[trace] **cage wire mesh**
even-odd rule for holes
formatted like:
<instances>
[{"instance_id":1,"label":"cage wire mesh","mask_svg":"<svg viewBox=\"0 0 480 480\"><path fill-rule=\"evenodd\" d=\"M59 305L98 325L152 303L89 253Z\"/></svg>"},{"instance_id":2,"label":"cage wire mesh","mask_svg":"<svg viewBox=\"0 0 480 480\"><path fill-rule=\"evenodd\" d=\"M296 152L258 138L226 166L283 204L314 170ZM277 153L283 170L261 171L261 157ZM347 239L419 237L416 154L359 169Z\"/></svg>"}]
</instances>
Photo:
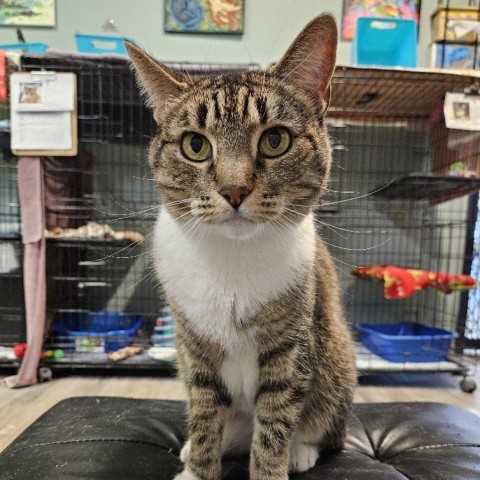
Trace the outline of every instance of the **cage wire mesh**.
<instances>
[{"instance_id":1,"label":"cage wire mesh","mask_svg":"<svg viewBox=\"0 0 480 480\"><path fill-rule=\"evenodd\" d=\"M2 347L11 347L16 343L25 341L25 317L23 295L23 284L22 261L23 250L20 238L20 217L17 184L17 176L16 161L10 151L9 119L10 115L9 108L9 90L7 81L7 99L0 101L0 362L11 362L11 357L3 352ZM11 58L6 55L6 77L18 70L17 63Z\"/></svg>"},{"instance_id":2,"label":"cage wire mesh","mask_svg":"<svg viewBox=\"0 0 480 480\"><path fill-rule=\"evenodd\" d=\"M46 364L57 367L113 367L106 354L132 343L143 346L145 351L114 365L121 367L169 368L171 364L153 359L151 346L169 346L173 344L174 334L171 317L153 271L151 253L151 234L159 209L158 196L147 161L147 147L156 130L151 113L145 107L126 59L118 57L50 54L46 55L23 55L22 71L43 69L58 72L74 72L77 76L79 154L73 158L47 157L42 159L44 171L47 248L47 313L48 335L45 340L45 349L50 352L62 350L64 355L43 359ZM197 64L179 65L171 64L173 68L187 69L191 75L256 68L252 65L209 65Z\"/></svg>"},{"instance_id":3,"label":"cage wire mesh","mask_svg":"<svg viewBox=\"0 0 480 480\"><path fill-rule=\"evenodd\" d=\"M480 174L477 133L446 130L441 112L441 103L446 91L461 91L473 82L470 77L436 73L344 68L338 67L333 78L331 107L326 121L335 154L330 188L315 213L318 229L333 254L341 280L345 308L354 332L359 324L396 324L407 322L459 333L459 338L451 344L462 355L462 340L478 326L474 289L468 304L468 292L455 292L448 296L423 290L404 300L385 300L382 284L352 277L351 268L358 265L393 265L450 273L470 273L473 250L473 229L478 212L472 210L480 180L448 178L449 165L460 160ZM75 72L78 79L79 155L74 158L47 158L44 163L46 187L48 314L50 334L45 343L47 349L63 348L65 357L46 360L57 366L111 366L105 353L133 341L146 347L144 352L121 363L124 368L165 366L148 355L151 346L171 345L173 333L169 313L151 267L151 234L158 209L158 197L147 163L147 146L156 129L150 112L146 110L126 61L120 58L49 54L22 56L23 71L40 69ZM400 361L389 362L358 343L359 371L447 371L465 373L475 362L475 354L467 366L447 344L448 360L411 363L410 351L400 352ZM15 197L15 165L2 161L2 197L0 214L4 220L9 196ZM251 65L177 65L171 67L188 70L192 74L210 74L225 70L255 68ZM434 334L423 334L419 340L420 350L428 353L436 348ZM18 206L13 213L18 222Z\"/></svg>"},{"instance_id":4,"label":"cage wire mesh","mask_svg":"<svg viewBox=\"0 0 480 480\"><path fill-rule=\"evenodd\" d=\"M480 173L478 132L446 130L443 115L443 99L446 91L463 91L473 80L466 77L445 74L347 68L337 69L332 86L333 97L328 123L333 145L335 161L329 194L316 216L322 234L336 260L344 292L344 302L348 317L355 331L366 324L377 343L375 351L358 342L357 363L361 372L451 371L465 374L475 366L475 358L459 360L465 336L465 322L473 307L467 307L468 292L462 291L445 295L429 290L418 291L408 298L396 300L384 298L384 284L351 276L351 267L362 265L388 265L455 274L471 274L473 245L473 226L478 213L470 208L476 201L480 184L478 178L461 178L449 176L450 165L461 161L471 170ZM456 342L439 342L440 331L428 329L441 329L459 336ZM404 344L400 328L406 328L405 333L411 344ZM478 271L472 274L478 280Z\"/></svg>"}]
</instances>

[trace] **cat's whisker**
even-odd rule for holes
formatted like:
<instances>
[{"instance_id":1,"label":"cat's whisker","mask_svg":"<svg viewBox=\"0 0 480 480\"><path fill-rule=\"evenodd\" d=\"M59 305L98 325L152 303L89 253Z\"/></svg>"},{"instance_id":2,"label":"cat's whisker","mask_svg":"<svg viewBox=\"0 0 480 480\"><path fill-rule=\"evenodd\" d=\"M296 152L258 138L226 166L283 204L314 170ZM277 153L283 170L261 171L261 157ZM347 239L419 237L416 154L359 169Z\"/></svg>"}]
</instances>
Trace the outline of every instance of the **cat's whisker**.
<instances>
[{"instance_id":1,"label":"cat's whisker","mask_svg":"<svg viewBox=\"0 0 480 480\"><path fill-rule=\"evenodd\" d=\"M198 96L198 91L194 82L190 74L186 68L183 71L185 72L189 79L193 89Z\"/></svg>"},{"instance_id":2,"label":"cat's whisker","mask_svg":"<svg viewBox=\"0 0 480 480\"><path fill-rule=\"evenodd\" d=\"M349 238L339 233L334 227L327 223L323 222L322 221L318 219L314 219L315 223L320 224L324 226L333 232L338 235L342 238L348 241L349 240L350 240Z\"/></svg>"},{"instance_id":3,"label":"cat's whisker","mask_svg":"<svg viewBox=\"0 0 480 480\"><path fill-rule=\"evenodd\" d=\"M371 196L381 191L386 188L394 182L393 178L389 183L371 192L350 198L346 199L338 200L339 201L329 202L325 203L316 205L312 205L312 208L317 208L322 207L339 204L364 198ZM290 205L297 206L301 206L303 205L292 204Z\"/></svg>"},{"instance_id":4,"label":"cat's whisker","mask_svg":"<svg viewBox=\"0 0 480 480\"><path fill-rule=\"evenodd\" d=\"M296 225L291 223L287 223L289 220L284 217L277 217L271 221L281 226L280 227L291 231L297 227ZM350 263L345 262L334 256L330 254L331 257L337 262L352 268L356 266ZM336 265L337 270L350 276L350 272L346 272ZM315 243L315 239L310 239L306 238L305 240ZM322 255L318 258L324 258ZM324 243L328 243L325 240ZM370 248L376 248L375 246Z\"/></svg>"},{"instance_id":5,"label":"cat's whisker","mask_svg":"<svg viewBox=\"0 0 480 480\"><path fill-rule=\"evenodd\" d=\"M137 211L133 211L129 214L118 214L105 211L91 205L89 205L93 210L103 214L110 217L115 220L122 220L135 217L145 213L150 212L154 210L159 210L161 207L161 205L157 205L153 206Z\"/></svg>"},{"instance_id":6,"label":"cat's whisker","mask_svg":"<svg viewBox=\"0 0 480 480\"><path fill-rule=\"evenodd\" d=\"M291 15L297 3L297 0L294 0L294 1L290 3L290 7L289 9L286 13L275 38L274 39L270 48L268 51L267 58L271 57L271 55L276 45L277 44L281 34L285 31L285 24L287 20L291 18Z\"/></svg>"},{"instance_id":7,"label":"cat's whisker","mask_svg":"<svg viewBox=\"0 0 480 480\"><path fill-rule=\"evenodd\" d=\"M330 227L332 229L343 231L350 233L361 234L369 234L382 233L386 233L381 231L365 230L354 230L336 226L322 221L317 218L314 220L321 223L326 226Z\"/></svg>"},{"instance_id":8,"label":"cat's whisker","mask_svg":"<svg viewBox=\"0 0 480 480\"><path fill-rule=\"evenodd\" d=\"M110 191L107 191L107 193L109 196L115 203L116 204L125 210L131 213L135 213L134 211L122 204L116 199L114 197Z\"/></svg>"},{"instance_id":9,"label":"cat's whisker","mask_svg":"<svg viewBox=\"0 0 480 480\"><path fill-rule=\"evenodd\" d=\"M275 236L277 247L278 250L280 244L279 242L281 241L281 237L280 235L281 233L278 228L277 230L278 221L278 217L271 219L268 225L272 228L271 229Z\"/></svg>"},{"instance_id":10,"label":"cat's whisker","mask_svg":"<svg viewBox=\"0 0 480 480\"><path fill-rule=\"evenodd\" d=\"M179 205L175 206L169 206L169 210L176 212L182 211L188 209L189 212L191 212L191 208L190 205Z\"/></svg>"},{"instance_id":11,"label":"cat's whisker","mask_svg":"<svg viewBox=\"0 0 480 480\"><path fill-rule=\"evenodd\" d=\"M242 37L242 42L247 53L249 57L251 65L252 64L254 63L253 58L249 49L244 39Z\"/></svg>"},{"instance_id":12,"label":"cat's whisker","mask_svg":"<svg viewBox=\"0 0 480 480\"><path fill-rule=\"evenodd\" d=\"M132 175L131 178L138 180L155 180L155 177L146 176Z\"/></svg>"},{"instance_id":13,"label":"cat's whisker","mask_svg":"<svg viewBox=\"0 0 480 480\"><path fill-rule=\"evenodd\" d=\"M318 224L320 224L328 228L338 235L347 240L350 239L340 234L335 230L338 230L350 233L363 234L368 234L379 233L372 230L354 230L336 226L323 221L318 218L314 216L313 221ZM300 212L292 210L287 207L283 207L288 211L305 217L310 214L304 214ZM290 203L286 205L295 206L301 206L298 204L294 204Z\"/></svg>"},{"instance_id":14,"label":"cat's whisker","mask_svg":"<svg viewBox=\"0 0 480 480\"><path fill-rule=\"evenodd\" d=\"M359 192L353 191L348 191L336 190L330 189L326 187L324 187L324 189L326 192L333 193L350 194L356 194Z\"/></svg>"},{"instance_id":15,"label":"cat's whisker","mask_svg":"<svg viewBox=\"0 0 480 480\"><path fill-rule=\"evenodd\" d=\"M323 239L324 243L329 246L333 248L350 251L366 251L375 249L380 247L389 242L390 242L390 237L382 242L376 245L370 247L358 248L344 247L329 243Z\"/></svg>"},{"instance_id":16,"label":"cat's whisker","mask_svg":"<svg viewBox=\"0 0 480 480\"><path fill-rule=\"evenodd\" d=\"M177 205L175 204L189 203L196 199L194 198L188 198L186 199L177 200L160 204L163 206Z\"/></svg>"},{"instance_id":17,"label":"cat's whisker","mask_svg":"<svg viewBox=\"0 0 480 480\"><path fill-rule=\"evenodd\" d=\"M150 234L151 236L151 232L146 234L141 238L142 239L135 240L124 247L109 255L106 255L102 257L97 258L96 261L103 261L112 258L117 258L118 253L120 253L128 249L131 249L143 242Z\"/></svg>"},{"instance_id":18,"label":"cat's whisker","mask_svg":"<svg viewBox=\"0 0 480 480\"><path fill-rule=\"evenodd\" d=\"M153 267L154 266L148 266L145 270L146 272L138 281L128 287L125 288L125 292L132 290L149 277L151 277L155 275L155 271Z\"/></svg>"},{"instance_id":19,"label":"cat's whisker","mask_svg":"<svg viewBox=\"0 0 480 480\"><path fill-rule=\"evenodd\" d=\"M210 52L212 46L212 42L210 42L208 46L207 51L205 55L204 61L204 65L207 65L207 62L208 56Z\"/></svg>"},{"instance_id":20,"label":"cat's whisker","mask_svg":"<svg viewBox=\"0 0 480 480\"><path fill-rule=\"evenodd\" d=\"M293 231L298 225L291 223L287 223L288 219L284 217L278 217L279 222L281 227L289 231ZM338 271L350 276L350 273L340 268L337 264L337 262L343 264L352 268L356 266L345 262L330 254L329 256L335 260L334 266ZM316 254L317 258L321 260L328 259L328 255L321 255L320 253ZM310 239L306 238L303 240L309 241L313 244L315 244L315 239Z\"/></svg>"},{"instance_id":21,"label":"cat's whisker","mask_svg":"<svg viewBox=\"0 0 480 480\"><path fill-rule=\"evenodd\" d=\"M127 259L138 258L142 256L149 255L151 255L154 251L154 249L150 249L135 255L116 256L114 257L117 259Z\"/></svg>"}]
</instances>

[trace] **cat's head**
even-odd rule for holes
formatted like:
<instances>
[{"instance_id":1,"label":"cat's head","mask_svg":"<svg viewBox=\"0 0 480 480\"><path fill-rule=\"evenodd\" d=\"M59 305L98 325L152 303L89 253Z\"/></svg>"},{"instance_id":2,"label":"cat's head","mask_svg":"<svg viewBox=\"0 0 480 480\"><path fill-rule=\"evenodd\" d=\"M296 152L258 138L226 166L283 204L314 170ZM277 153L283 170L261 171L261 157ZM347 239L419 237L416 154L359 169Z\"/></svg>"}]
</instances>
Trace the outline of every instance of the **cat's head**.
<instances>
[{"instance_id":1,"label":"cat's head","mask_svg":"<svg viewBox=\"0 0 480 480\"><path fill-rule=\"evenodd\" d=\"M160 131L150 146L150 163L159 187L162 202L176 220L190 229L196 222L232 238L250 238L268 226L277 229L288 229L299 223L318 201L327 184L331 162L331 150L323 119L330 100L330 84L334 69L337 43L337 31L334 19L325 13L311 21L295 40L281 60L268 70L198 77L174 71L154 60L133 44L125 43L139 82L153 110Z\"/></svg>"}]
</instances>

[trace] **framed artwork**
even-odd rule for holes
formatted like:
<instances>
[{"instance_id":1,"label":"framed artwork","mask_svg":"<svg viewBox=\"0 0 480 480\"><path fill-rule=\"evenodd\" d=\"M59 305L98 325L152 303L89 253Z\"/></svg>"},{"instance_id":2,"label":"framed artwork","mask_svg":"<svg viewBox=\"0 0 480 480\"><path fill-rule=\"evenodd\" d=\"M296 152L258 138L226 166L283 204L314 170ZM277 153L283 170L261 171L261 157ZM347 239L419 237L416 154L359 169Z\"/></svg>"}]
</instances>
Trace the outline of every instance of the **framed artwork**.
<instances>
[{"instance_id":1,"label":"framed artwork","mask_svg":"<svg viewBox=\"0 0 480 480\"><path fill-rule=\"evenodd\" d=\"M373 17L413 19L419 25L421 0L344 0L343 7L343 12L341 36L343 40L352 40L355 33L356 20L360 17Z\"/></svg>"},{"instance_id":2,"label":"framed artwork","mask_svg":"<svg viewBox=\"0 0 480 480\"><path fill-rule=\"evenodd\" d=\"M17 26L40 27L54 27L56 24L56 17L55 0L0 0L0 26Z\"/></svg>"},{"instance_id":3,"label":"framed artwork","mask_svg":"<svg viewBox=\"0 0 480 480\"><path fill-rule=\"evenodd\" d=\"M171 33L196 33L239 34L243 34L244 12L244 6L245 0L165 0L165 31Z\"/></svg>"}]
</instances>

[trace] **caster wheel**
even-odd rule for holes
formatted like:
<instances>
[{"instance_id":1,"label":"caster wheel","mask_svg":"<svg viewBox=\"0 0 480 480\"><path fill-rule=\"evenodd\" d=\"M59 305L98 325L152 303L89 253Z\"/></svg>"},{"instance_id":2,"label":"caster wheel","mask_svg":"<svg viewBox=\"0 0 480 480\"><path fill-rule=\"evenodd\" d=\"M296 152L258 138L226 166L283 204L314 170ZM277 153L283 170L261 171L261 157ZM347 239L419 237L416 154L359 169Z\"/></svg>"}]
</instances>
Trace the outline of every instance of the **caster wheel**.
<instances>
[{"instance_id":1,"label":"caster wheel","mask_svg":"<svg viewBox=\"0 0 480 480\"><path fill-rule=\"evenodd\" d=\"M53 374L51 369L47 367L39 367L38 370L37 374L39 383L48 382L46 381L51 381L53 377Z\"/></svg>"},{"instance_id":2,"label":"caster wheel","mask_svg":"<svg viewBox=\"0 0 480 480\"><path fill-rule=\"evenodd\" d=\"M460 382L460 387L462 391L468 393L472 393L476 390L477 386L475 380L470 377L464 377Z\"/></svg>"}]
</instances>

